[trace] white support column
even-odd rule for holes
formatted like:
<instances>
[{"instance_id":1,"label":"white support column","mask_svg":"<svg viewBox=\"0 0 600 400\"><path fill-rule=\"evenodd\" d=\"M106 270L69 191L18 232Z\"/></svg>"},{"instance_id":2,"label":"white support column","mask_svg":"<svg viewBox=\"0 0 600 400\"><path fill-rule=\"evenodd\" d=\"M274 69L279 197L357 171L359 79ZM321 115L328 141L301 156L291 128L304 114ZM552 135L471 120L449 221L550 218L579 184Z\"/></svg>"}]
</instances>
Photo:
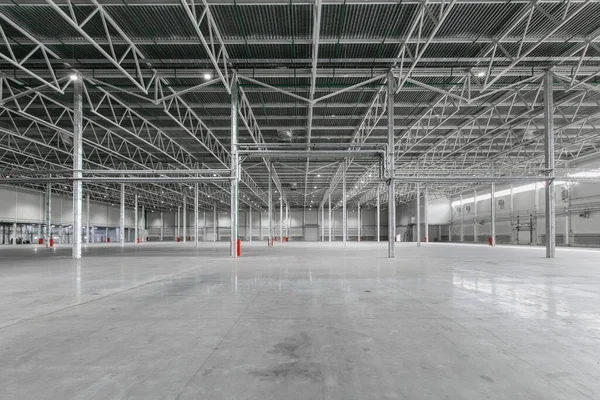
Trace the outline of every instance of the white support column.
<instances>
[{"instance_id":1,"label":"white support column","mask_svg":"<svg viewBox=\"0 0 600 400\"><path fill-rule=\"evenodd\" d=\"M195 247L198 248L199 246L199 211L199 186L197 181L194 186L195 195L194 198L194 235Z\"/></svg>"},{"instance_id":2,"label":"white support column","mask_svg":"<svg viewBox=\"0 0 600 400\"><path fill-rule=\"evenodd\" d=\"M332 211L331 194L329 194L328 199L329 208L328 209L328 233L329 243L333 242L332 241Z\"/></svg>"},{"instance_id":3,"label":"white support column","mask_svg":"<svg viewBox=\"0 0 600 400\"><path fill-rule=\"evenodd\" d=\"M182 234L183 238L182 239L183 243L187 243L187 227L188 223L187 216L187 196L185 193L183 196L182 225Z\"/></svg>"},{"instance_id":4,"label":"white support column","mask_svg":"<svg viewBox=\"0 0 600 400\"><path fill-rule=\"evenodd\" d=\"M251 242L252 242L252 215L253 211L251 207L250 207L248 211L249 220L248 233L248 241Z\"/></svg>"},{"instance_id":5,"label":"white support column","mask_svg":"<svg viewBox=\"0 0 600 400\"><path fill-rule=\"evenodd\" d=\"M376 238L377 242L380 242L380 193L378 189L377 191L377 197L376 202L377 200L376 209Z\"/></svg>"},{"instance_id":6,"label":"white support column","mask_svg":"<svg viewBox=\"0 0 600 400\"><path fill-rule=\"evenodd\" d=\"M357 207L357 215L358 223L357 221L358 231L358 242L362 241L361 240L361 222L362 224L361 217L361 213L360 202L358 202Z\"/></svg>"},{"instance_id":7,"label":"white support column","mask_svg":"<svg viewBox=\"0 0 600 400\"><path fill-rule=\"evenodd\" d=\"M387 87L388 129L387 162L388 174L390 178L388 189L388 258L395 258L395 245L396 223L396 212L395 207L396 203L395 194L395 182L394 178L395 170L395 163L394 150L395 146L394 109L394 100L395 82L396 78L390 70L387 79Z\"/></svg>"},{"instance_id":8,"label":"white support column","mask_svg":"<svg viewBox=\"0 0 600 400\"><path fill-rule=\"evenodd\" d=\"M448 230L449 228L448 237L448 242L452 242L452 227L453 213L452 198L450 195L449 200L449 207L450 205L449 221ZM441 241L441 233L440 236L439 240Z\"/></svg>"},{"instance_id":9,"label":"white support column","mask_svg":"<svg viewBox=\"0 0 600 400\"><path fill-rule=\"evenodd\" d=\"M273 215L272 206L272 164L273 163L269 162L268 181L268 246L272 246L272 213Z\"/></svg>"},{"instance_id":10,"label":"white support column","mask_svg":"<svg viewBox=\"0 0 600 400\"><path fill-rule=\"evenodd\" d=\"M321 241L324 242L325 240L325 207L324 203L321 207Z\"/></svg>"},{"instance_id":11,"label":"white support column","mask_svg":"<svg viewBox=\"0 0 600 400\"><path fill-rule=\"evenodd\" d=\"M89 192L87 193L86 194L86 244L90 244L90 238L91 234L90 229L90 196Z\"/></svg>"},{"instance_id":12,"label":"white support column","mask_svg":"<svg viewBox=\"0 0 600 400\"><path fill-rule=\"evenodd\" d=\"M181 206L178 206L177 212L176 223L176 242L181 236L181 229L180 231L181 223Z\"/></svg>"},{"instance_id":13,"label":"white support column","mask_svg":"<svg viewBox=\"0 0 600 400\"><path fill-rule=\"evenodd\" d=\"M145 232L144 232L146 227L145 212L145 207L146 206L142 205L141 210L141 220L140 218L141 224L141 230L140 234L141 238L140 242L145 242L146 240Z\"/></svg>"},{"instance_id":14,"label":"white support column","mask_svg":"<svg viewBox=\"0 0 600 400\"><path fill-rule=\"evenodd\" d=\"M47 182L46 189L46 193L45 200L46 206L45 213L46 235L45 245L47 248L50 247L50 241L52 238L51 215L51 207L52 199L51 188L52 184Z\"/></svg>"},{"instance_id":15,"label":"white support column","mask_svg":"<svg viewBox=\"0 0 600 400\"><path fill-rule=\"evenodd\" d=\"M16 246L17 244L17 224L16 220L13 224L12 230L13 232L12 245Z\"/></svg>"},{"instance_id":16,"label":"white support column","mask_svg":"<svg viewBox=\"0 0 600 400\"><path fill-rule=\"evenodd\" d=\"M565 211L566 211L565 216L565 230L564 243L566 247L570 246L571 217L571 194L572 186L569 184L567 184L567 195Z\"/></svg>"},{"instance_id":17,"label":"white support column","mask_svg":"<svg viewBox=\"0 0 600 400\"><path fill-rule=\"evenodd\" d=\"M164 239L164 218L163 211L161 211L160 214L160 241L163 241Z\"/></svg>"},{"instance_id":18,"label":"white support column","mask_svg":"<svg viewBox=\"0 0 600 400\"><path fill-rule=\"evenodd\" d=\"M343 175L342 179L343 183L343 193L342 206L343 206L342 210L343 216L342 215L343 223L343 232L342 234L344 247L345 246L347 245L347 209L346 180L346 160L344 160L343 169Z\"/></svg>"},{"instance_id":19,"label":"white support column","mask_svg":"<svg viewBox=\"0 0 600 400\"><path fill-rule=\"evenodd\" d=\"M216 204L213 208L213 241L216 242L218 241L218 222Z\"/></svg>"},{"instance_id":20,"label":"white support column","mask_svg":"<svg viewBox=\"0 0 600 400\"><path fill-rule=\"evenodd\" d=\"M491 205L491 244L494 248L496 245L496 194L495 196L496 190L496 186L495 182L492 182L491 187L491 199L490 197Z\"/></svg>"},{"instance_id":21,"label":"white support column","mask_svg":"<svg viewBox=\"0 0 600 400\"><path fill-rule=\"evenodd\" d=\"M279 228L280 243L282 243L284 242L283 235L283 202L282 197L280 197L280 230ZM280 195L281 196L281 192Z\"/></svg>"},{"instance_id":22,"label":"white support column","mask_svg":"<svg viewBox=\"0 0 600 400\"><path fill-rule=\"evenodd\" d=\"M207 226L206 211L203 211L203 241L207 241Z\"/></svg>"},{"instance_id":23,"label":"white support column","mask_svg":"<svg viewBox=\"0 0 600 400\"><path fill-rule=\"evenodd\" d=\"M77 259L81 258L82 250L82 213L83 209L82 198L82 183L81 179L83 175L82 130L83 130L82 113L82 78L78 73L73 81L74 97L74 113L73 122L74 126L73 137L73 218L72 232L73 234L72 249L72 258Z\"/></svg>"},{"instance_id":24,"label":"white support column","mask_svg":"<svg viewBox=\"0 0 600 400\"><path fill-rule=\"evenodd\" d=\"M515 245L516 243L517 245L516 234L516 230L513 226L514 222L514 187L512 183L510 186L509 206L510 222L510 232L511 244Z\"/></svg>"},{"instance_id":25,"label":"white support column","mask_svg":"<svg viewBox=\"0 0 600 400\"><path fill-rule=\"evenodd\" d=\"M545 131L544 149L545 151L545 167L547 179L546 184L545 198L546 242L546 258L555 258L555 242L556 238L555 216L556 198L555 194L554 171L555 164L554 155L554 122L553 117L554 113L553 90L553 75L551 70L546 70L544 77L544 109Z\"/></svg>"},{"instance_id":26,"label":"white support column","mask_svg":"<svg viewBox=\"0 0 600 400\"><path fill-rule=\"evenodd\" d=\"M465 207L463 201L463 196L461 193L460 198L461 215L460 228L460 241L463 242L464 242L464 223Z\"/></svg>"},{"instance_id":27,"label":"white support column","mask_svg":"<svg viewBox=\"0 0 600 400\"><path fill-rule=\"evenodd\" d=\"M138 244L139 236L139 225L138 204L138 195L139 194L135 193L134 200L134 230L135 234L134 243Z\"/></svg>"},{"instance_id":28,"label":"white support column","mask_svg":"<svg viewBox=\"0 0 600 400\"><path fill-rule=\"evenodd\" d=\"M424 227L424 242L427 243L429 242L429 231L428 210L428 191L426 188L424 192L423 205Z\"/></svg>"},{"instance_id":29,"label":"white support column","mask_svg":"<svg viewBox=\"0 0 600 400\"><path fill-rule=\"evenodd\" d=\"M125 184L121 182L120 203L120 230L119 234L120 244L121 247L125 247Z\"/></svg>"},{"instance_id":30,"label":"white support column","mask_svg":"<svg viewBox=\"0 0 600 400\"><path fill-rule=\"evenodd\" d=\"M234 258L238 258L237 248L239 217L239 195L238 191L239 175L238 173L239 169L238 140L238 103L239 97L237 76L234 72L231 82L231 87L230 120L231 124L230 129L230 151L231 155L230 159L231 179L230 219L231 223L230 246L230 255Z\"/></svg>"},{"instance_id":31,"label":"white support column","mask_svg":"<svg viewBox=\"0 0 600 400\"><path fill-rule=\"evenodd\" d=\"M478 241L478 228L477 201L477 192L478 191L474 190L473 195L474 199L473 206L473 224L474 242L477 243Z\"/></svg>"},{"instance_id":32,"label":"white support column","mask_svg":"<svg viewBox=\"0 0 600 400\"><path fill-rule=\"evenodd\" d=\"M420 217L421 211L421 206L420 199L421 195L420 186L420 182L416 182L416 192L417 190L416 199L416 228L417 232L416 233L416 237L417 247L421 247L421 221Z\"/></svg>"},{"instance_id":33,"label":"white support column","mask_svg":"<svg viewBox=\"0 0 600 400\"><path fill-rule=\"evenodd\" d=\"M537 246L538 244L539 231L538 228L539 203L539 190L540 186L538 182L536 182L534 192L534 210L533 225L535 226L530 227L533 237L532 244Z\"/></svg>"}]
</instances>

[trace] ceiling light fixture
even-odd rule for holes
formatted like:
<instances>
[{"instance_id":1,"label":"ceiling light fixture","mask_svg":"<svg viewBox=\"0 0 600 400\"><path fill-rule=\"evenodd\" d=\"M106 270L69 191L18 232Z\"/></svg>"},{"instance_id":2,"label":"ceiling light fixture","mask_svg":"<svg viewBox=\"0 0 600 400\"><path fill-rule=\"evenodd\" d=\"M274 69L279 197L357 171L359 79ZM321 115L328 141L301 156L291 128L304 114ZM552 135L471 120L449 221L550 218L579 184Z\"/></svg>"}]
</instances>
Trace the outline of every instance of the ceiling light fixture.
<instances>
[{"instance_id":1,"label":"ceiling light fixture","mask_svg":"<svg viewBox=\"0 0 600 400\"><path fill-rule=\"evenodd\" d=\"M207 80L213 79L212 78L212 74L208 73L205 73L204 75L204 79Z\"/></svg>"},{"instance_id":2,"label":"ceiling light fixture","mask_svg":"<svg viewBox=\"0 0 600 400\"><path fill-rule=\"evenodd\" d=\"M73 81L77 81L79 78L77 74L74 73L70 75L70 80Z\"/></svg>"},{"instance_id":3,"label":"ceiling light fixture","mask_svg":"<svg viewBox=\"0 0 600 400\"><path fill-rule=\"evenodd\" d=\"M479 71L481 72L477 72L476 75L478 77L484 77L486 75L484 71Z\"/></svg>"}]
</instances>

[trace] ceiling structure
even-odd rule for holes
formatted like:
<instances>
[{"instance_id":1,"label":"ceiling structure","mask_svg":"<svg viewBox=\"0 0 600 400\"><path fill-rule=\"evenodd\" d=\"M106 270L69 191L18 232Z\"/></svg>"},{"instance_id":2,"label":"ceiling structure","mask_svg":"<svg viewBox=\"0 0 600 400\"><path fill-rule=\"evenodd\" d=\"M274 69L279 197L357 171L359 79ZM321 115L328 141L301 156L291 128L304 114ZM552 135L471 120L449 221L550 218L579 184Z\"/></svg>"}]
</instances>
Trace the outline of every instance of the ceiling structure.
<instances>
[{"instance_id":1,"label":"ceiling structure","mask_svg":"<svg viewBox=\"0 0 600 400\"><path fill-rule=\"evenodd\" d=\"M231 92L237 79L239 139L241 151L240 200L242 207L267 207L268 165L272 161L276 205L280 195L289 207L319 207L330 198L337 205L342 197L342 173L346 170L348 202L370 205L385 190L377 152L384 152L387 144L387 81L391 70L394 81L394 127L396 170L398 201L410 201L416 194L413 176L484 176L492 169L498 175L542 174L544 168L543 75L549 69L553 70L556 166L563 169L598 153L600 117L600 0L539 1L438 0L424 1L292 0L208 0L192 2L184 0L0 0L0 172L3 178L21 179L21 185L43 189L43 177L64 176L72 169L73 73L83 78L83 165L97 181L88 181L84 187L95 200L119 203L119 184L103 182L101 176L116 170L137 190L127 190L127 202L132 204L135 191L145 207L164 210L182 204L182 193L188 193L195 170L202 170L200 206L228 208L231 147ZM458 192L476 182L432 182L422 185L433 194L444 195ZM165 182L143 182L141 171L164 171ZM55 192L71 193L70 181L52 186ZM280 157L261 158L259 151L288 151ZM348 158L346 151L365 151Z\"/></svg>"}]
</instances>

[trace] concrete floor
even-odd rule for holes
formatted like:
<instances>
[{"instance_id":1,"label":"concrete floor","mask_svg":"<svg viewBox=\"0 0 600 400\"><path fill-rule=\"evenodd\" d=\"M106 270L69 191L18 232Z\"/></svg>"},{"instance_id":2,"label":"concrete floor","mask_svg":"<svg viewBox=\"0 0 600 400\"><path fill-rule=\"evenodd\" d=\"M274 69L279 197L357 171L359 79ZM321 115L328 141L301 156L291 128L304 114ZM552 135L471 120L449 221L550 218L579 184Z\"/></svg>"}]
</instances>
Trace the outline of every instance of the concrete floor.
<instances>
[{"instance_id":1,"label":"concrete floor","mask_svg":"<svg viewBox=\"0 0 600 400\"><path fill-rule=\"evenodd\" d=\"M418 249L406 243L398 247L396 260L388 260L386 243L350 243L345 250L340 244L288 243L269 249L262 243L244 244L244 257L236 261L228 258L227 243L202 243L199 250L188 244L144 244L119 249L118 245L89 245L80 261L71 260L69 247L46 249L35 246L0 247L0 399L541 399L598 399L600 395L600 251L558 249L556 260L546 260L543 249L441 244L430 244Z\"/></svg>"}]
</instances>

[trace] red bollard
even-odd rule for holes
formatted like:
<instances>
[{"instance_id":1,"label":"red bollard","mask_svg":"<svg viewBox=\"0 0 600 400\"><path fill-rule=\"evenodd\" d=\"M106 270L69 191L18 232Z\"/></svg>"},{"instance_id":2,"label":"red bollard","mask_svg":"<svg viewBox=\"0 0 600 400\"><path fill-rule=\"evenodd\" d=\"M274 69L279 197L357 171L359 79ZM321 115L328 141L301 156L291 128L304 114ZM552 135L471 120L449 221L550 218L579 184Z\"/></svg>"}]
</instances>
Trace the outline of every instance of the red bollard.
<instances>
[{"instance_id":1,"label":"red bollard","mask_svg":"<svg viewBox=\"0 0 600 400\"><path fill-rule=\"evenodd\" d=\"M286 236L286 237L285 241L288 242L289 242L289 237Z\"/></svg>"},{"instance_id":2,"label":"red bollard","mask_svg":"<svg viewBox=\"0 0 600 400\"><path fill-rule=\"evenodd\" d=\"M107 237L106 239L106 243L110 243L110 237Z\"/></svg>"},{"instance_id":3,"label":"red bollard","mask_svg":"<svg viewBox=\"0 0 600 400\"><path fill-rule=\"evenodd\" d=\"M491 246L493 246L493 241L492 237L488 237L488 244Z\"/></svg>"},{"instance_id":4,"label":"red bollard","mask_svg":"<svg viewBox=\"0 0 600 400\"><path fill-rule=\"evenodd\" d=\"M53 247L54 245L54 240L55 239L51 238L49 240L49 247Z\"/></svg>"},{"instance_id":5,"label":"red bollard","mask_svg":"<svg viewBox=\"0 0 600 400\"><path fill-rule=\"evenodd\" d=\"M140 238L137 238L136 241L137 244L141 243L140 242Z\"/></svg>"},{"instance_id":6,"label":"red bollard","mask_svg":"<svg viewBox=\"0 0 600 400\"><path fill-rule=\"evenodd\" d=\"M42 245L44 242L45 241L41 238L39 238L38 243L38 244Z\"/></svg>"},{"instance_id":7,"label":"red bollard","mask_svg":"<svg viewBox=\"0 0 600 400\"><path fill-rule=\"evenodd\" d=\"M181 238L179 237L177 237L177 242L180 242L181 240Z\"/></svg>"},{"instance_id":8,"label":"red bollard","mask_svg":"<svg viewBox=\"0 0 600 400\"><path fill-rule=\"evenodd\" d=\"M238 238L237 241L237 256L240 257L241 255L241 243L242 243L240 238Z\"/></svg>"}]
</instances>

